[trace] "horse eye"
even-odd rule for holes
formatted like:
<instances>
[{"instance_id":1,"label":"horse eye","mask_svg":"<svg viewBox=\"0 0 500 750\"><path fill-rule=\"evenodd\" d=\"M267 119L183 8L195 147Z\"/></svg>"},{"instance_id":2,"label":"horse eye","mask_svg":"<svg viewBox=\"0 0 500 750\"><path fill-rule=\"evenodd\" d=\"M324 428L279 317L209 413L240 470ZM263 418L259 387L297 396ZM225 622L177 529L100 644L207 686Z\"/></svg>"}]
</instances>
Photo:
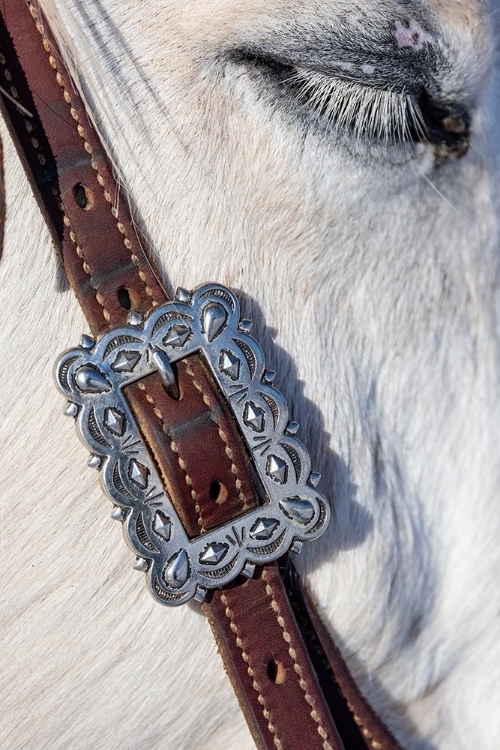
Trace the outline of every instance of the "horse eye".
<instances>
[{"instance_id":1,"label":"horse eye","mask_svg":"<svg viewBox=\"0 0 500 750\"><path fill-rule=\"evenodd\" d=\"M442 101L431 89L433 66L437 64L433 57L423 53L417 58L409 58L405 49L411 42L414 51L421 52L428 40L421 35L410 39L402 26L396 39L403 48L377 57L357 51L349 58L337 51L336 55L328 54L327 63L322 61L321 52L271 54L266 52L238 51L232 58L263 83L273 95L278 105L282 104L290 110L290 104L295 105L299 114L313 119L323 128L328 127L335 133L387 144L402 144L421 143L433 145L437 155L460 157L467 152L470 140L471 114L460 102ZM302 58L306 61L299 64L293 61ZM425 79L431 82L426 88Z\"/></svg>"}]
</instances>

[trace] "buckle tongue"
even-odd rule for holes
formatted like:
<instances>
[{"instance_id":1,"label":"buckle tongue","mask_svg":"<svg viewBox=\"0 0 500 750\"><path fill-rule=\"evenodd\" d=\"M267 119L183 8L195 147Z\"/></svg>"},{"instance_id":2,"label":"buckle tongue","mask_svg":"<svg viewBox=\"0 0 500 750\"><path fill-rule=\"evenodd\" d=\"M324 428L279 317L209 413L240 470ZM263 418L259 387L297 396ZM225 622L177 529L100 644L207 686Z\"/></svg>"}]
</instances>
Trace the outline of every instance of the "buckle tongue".
<instances>
[{"instance_id":1,"label":"buckle tongue","mask_svg":"<svg viewBox=\"0 0 500 750\"><path fill-rule=\"evenodd\" d=\"M310 470L310 456L294 435L299 426L288 420L288 409L282 395L272 386L272 374L265 369L263 351L249 333L250 321L240 319L238 299L228 288L210 283L191 292L181 291L176 300L153 309L147 318L105 333L97 342L85 336L80 347L64 352L57 362L55 375L58 388L70 403L65 413L76 418L81 439L96 458L95 466L100 468L103 487L120 510L112 517L123 521L126 539L138 556L136 568L147 571L149 588L154 597L163 604L178 605L195 597L202 600L207 589L220 588L241 574L251 575L255 566L270 563L289 550L299 551L303 542L318 538L326 528L330 513L325 498L316 488L318 475ZM125 393L125 387L157 371L167 392L176 398L175 363L196 353L201 353L243 437L260 484L263 504L195 538L189 537L161 480L158 469L143 440Z\"/></svg>"}]
</instances>

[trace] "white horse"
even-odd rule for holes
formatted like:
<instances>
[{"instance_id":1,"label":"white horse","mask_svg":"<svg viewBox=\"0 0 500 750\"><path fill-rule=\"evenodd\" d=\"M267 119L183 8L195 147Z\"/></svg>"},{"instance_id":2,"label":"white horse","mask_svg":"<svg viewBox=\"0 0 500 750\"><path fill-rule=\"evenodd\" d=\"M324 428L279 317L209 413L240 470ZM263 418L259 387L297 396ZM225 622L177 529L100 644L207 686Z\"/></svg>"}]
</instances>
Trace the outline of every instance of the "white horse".
<instances>
[{"instance_id":1,"label":"white horse","mask_svg":"<svg viewBox=\"0 0 500 750\"><path fill-rule=\"evenodd\" d=\"M403 744L412 749L498 748L500 733L500 645L498 637L499 513L499 209L500 77L495 70L495 24L500 24L499 8L478 0L161 0L56 0L45 5L131 198L137 224L153 249L169 289L218 280L237 290L282 390L291 404L333 510L329 532L296 560L299 569L365 694ZM0 270L2 295L2 477L1 746L8 749L249 748L253 745L204 619L194 607L166 610L151 600L109 510L52 382L52 364L59 351L75 344L88 328L64 277L15 152L2 125L7 188L6 243Z\"/></svg>"}]
</instances>

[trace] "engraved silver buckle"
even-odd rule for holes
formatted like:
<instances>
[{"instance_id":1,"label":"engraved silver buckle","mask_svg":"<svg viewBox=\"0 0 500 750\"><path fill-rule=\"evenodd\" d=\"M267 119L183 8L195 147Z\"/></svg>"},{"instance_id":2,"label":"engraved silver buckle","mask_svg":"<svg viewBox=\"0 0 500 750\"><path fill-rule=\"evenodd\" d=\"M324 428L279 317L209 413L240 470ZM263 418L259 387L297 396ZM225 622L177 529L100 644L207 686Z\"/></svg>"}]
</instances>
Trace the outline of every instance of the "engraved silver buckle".
<instances>
[{"instance_id":1,"label":"engraved silver buckle","mask_svg":"<svg viewBox=\"0 0 500 750\"><path fill-rule=\"evenodd\" d=\"M138 556L135 568L146 572L150 593L162 604L178 606L194 597L202 602L208 589L220 588L240 574L251 576L256 566L272 562L289 550L299 552L303 542L315 539L325 531L329 518L328 503L316 487L321 475L310 471L310 455L294 436L299 424L288 421L288 408L282 395L272 385L274 373L265 370L263 351L249 333L252 322L240 319L238 299L224 286L209 283L191 292L179 289L175 301L154 308L145 320L136 313L129 314L129 324L104 334L97 342L91 336L82 336L81 346L67 351L58 359L55 372L57 386L69 402L65 413L76 418L79 435L91 452L89 466L100 469L102 486L116 506L111 517L123 522L126 540ZM172 384L172 364L196 352L201 352L229 406L250 453L264 493L264 505L190 540L160 479L158 469L144 442L122 389L157 370L167 390Z\"/></svg>"}]
</instances>

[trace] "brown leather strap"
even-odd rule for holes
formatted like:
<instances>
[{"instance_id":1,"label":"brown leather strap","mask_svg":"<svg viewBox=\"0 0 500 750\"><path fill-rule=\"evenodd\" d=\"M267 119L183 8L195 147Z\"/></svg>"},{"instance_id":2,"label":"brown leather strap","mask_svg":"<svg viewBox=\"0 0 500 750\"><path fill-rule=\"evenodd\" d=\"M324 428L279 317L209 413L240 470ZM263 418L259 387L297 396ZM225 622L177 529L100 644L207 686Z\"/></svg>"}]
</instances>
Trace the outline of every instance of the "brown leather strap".
<instances>
[{"instance_id":1,"label":"brown leather strap","mask_svg":"<svg viewBox=\"0 0 500 750\"><path fill-rule=\"evenodd\" d=\"M229 675L258 748L308 748L320 750L343 748L289 604L277 565L267 566L252 579L215 593L204 606ZM225 523L259 502L250 477L250 462L227 406L220 403L212 377L197 356L179 362L178 371L179 399L174 399L166 392L158 375L154 374L127 388L127 397L137 415L140 427L153 453L188 533L193 537L204 533L208 528ZM211 493L212 486L222 489Z\"/></svg>"},{"instance_id":2,"label":"brown leather strap","mask_svg":"<svg viewBox=\"0 0 500 750\"><path fill-rule=\"evenodd\" d=\"M127 388L127 397L135 412L142 432L162 471L165 485L187 532L193 538L240 515L247 510L260 504L250 473L250 461L227 405L218 395L212 378L199 357L191 356L179 362L177 367L179 398L175 400L166 393L159 376L155 373Z\"/></svg>"},{"instance_id":3,"label":"brown leather strap","mask_svg":"<svg viewBox=\"0 0 500 750\"><path fill-rule=\"evenodd\" d=\"M144 313L167 297L138 239L126 202L114 180L106 155L65 69L52 36L35 3L23 0L5 0L0 7L0 74L2 78L1 107L35 193L61 255L69 280L95 335L125 322L130 309ZM391 750L398 747L358 692L337 652L322 644L328 639L310 636L312 617L294 601L292 610L277 564L261 569L254 578L215 593L205 607L228 672L258 747L272 750L357 749L359 738L374 750ZM126 391L142 432L189 535L196 536L260 504L248 454L230 413L201 357L193 356L177 364L177 399L168 394L155 373ZM339 708L331 698L332 683L345 689L356 715L349 726L342 717L342 742L330 712ZM317 660L318 648L323 662Z\"/></svg>"},{"instance_id":4,"label":"brown leather strap","mask_svg":"<svg viewBox=\"0 0 500 750\"><path fill-rule=\"evenodd\" d=\"M344 747L333 722L286 595L277 565L265 566L257 578L214 595L210 604L204 605L226 667L258 748L329 750Z\"/></svg>"},{"instance_id":5,"label":"brown leather strap","mask_svg":"<svg viewBox=\"0 0 500 750\"><path fill-rule=\"evenodd\" d=\"M227 671L258 748L303 748L363 750L397 750L401 748L364 699L313 607L300 588L298 576L292 565L284 566L284 584L277 565L266 566L251 579L216 592L204 606ZM154 374L127 388L127 396L137 416L141 430L156 459L188 533L194 537L241 514L247 506L255 507L259 502L251 484L249 459L227 408L218 401L214 380L199 358L190 357L178 364L178 401L166 392L158 375ZM222 452L226 457L225 463L216 459Z\"/></svg>"},{"instance_id":6,"label":"brown leather strap","mask_svg":"<svg viewBox=\"0 0 500 750\"><path fill-rule=\"evenodd\" d=\"M305 642L324 695L329 705L339 733L346 748L350 750L401 750L403 749L370 705L358 687L345 662L340 651L322 622L310 597L302 585L296 570L288 561L283 561L281 572L288 598L296 617L298 625Z\"/></svg>"},{"instance_id":7,"label":"brown leather strap","mask_svg":"<svg viewBox=\"0 0 500 750\"><path fill-rule=\"evenodd\" d=\"M56 244L60 249L66 273L94 335L125 322L130 308L145 314L152 306L166 300L165 294L137 238L126 200L113 179L112 172L101 143L88 118L81 100L70 80L50 31L34 4L23 0L7 0L2 4L1 55L0 59L4 89L10 98L1 97L6 120Z\"/></svg>"}]
</instances>

